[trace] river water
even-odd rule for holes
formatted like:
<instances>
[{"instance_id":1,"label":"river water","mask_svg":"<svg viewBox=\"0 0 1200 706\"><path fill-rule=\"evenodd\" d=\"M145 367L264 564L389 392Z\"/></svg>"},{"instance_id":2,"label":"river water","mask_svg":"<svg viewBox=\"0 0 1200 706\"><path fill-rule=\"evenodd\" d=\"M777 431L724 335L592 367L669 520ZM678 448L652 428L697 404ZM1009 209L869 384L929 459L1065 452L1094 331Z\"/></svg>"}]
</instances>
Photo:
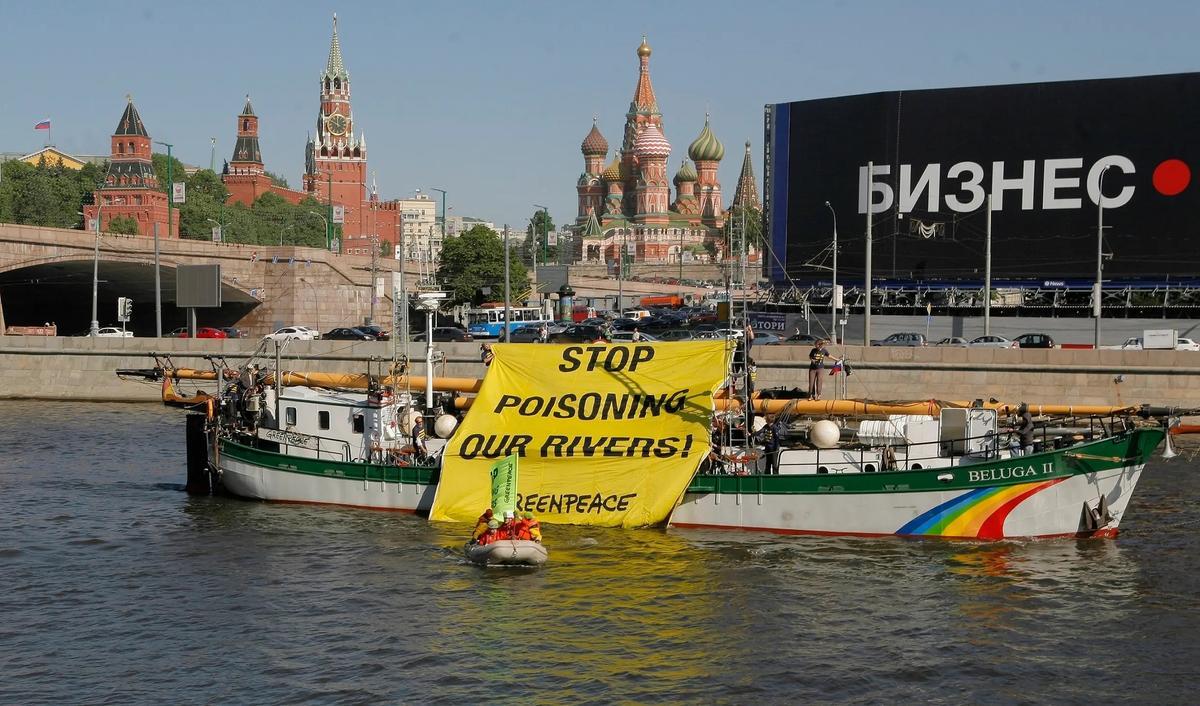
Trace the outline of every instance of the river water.
<instances>
[{"instance_id":1,"label":"river water","mask_svg":"<svg viewBox=\"0 0 1200 706\"><path fill-rule=\"evenodd\" d=\"M938 703L1194 703L1200 678L1200 485L1195 448L1148 467L1118 540L995 543L783 537L759 533L669 530L631 531L546 527L552 561L540 571L478 569L456 554L467 526L435 525L406 514L261 503L184 495L184 433L181 413L150 405L0 402L0 704L329 703L773 703L924 701Z\"/></svg>"}]
</instances>

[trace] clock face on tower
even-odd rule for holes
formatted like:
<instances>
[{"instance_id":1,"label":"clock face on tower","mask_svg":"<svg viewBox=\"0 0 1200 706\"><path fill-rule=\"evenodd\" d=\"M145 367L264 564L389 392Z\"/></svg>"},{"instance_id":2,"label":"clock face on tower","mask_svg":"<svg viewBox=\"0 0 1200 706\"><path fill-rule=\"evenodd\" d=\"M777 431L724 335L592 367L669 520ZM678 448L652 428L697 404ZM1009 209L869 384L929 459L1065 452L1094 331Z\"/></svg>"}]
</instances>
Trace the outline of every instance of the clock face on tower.
<instances>
[{"instance_id":1,"label":"clock face on tower","mask_svg":"<svg viewBox=\"0 0 1200 706\"><path fill-rule=\"evenodd\" d=\"M339 136L344 135L347 127L347 121L344 116L335 113L326 120L326 125L331 134Z\"/></svg>"}]
</instances>

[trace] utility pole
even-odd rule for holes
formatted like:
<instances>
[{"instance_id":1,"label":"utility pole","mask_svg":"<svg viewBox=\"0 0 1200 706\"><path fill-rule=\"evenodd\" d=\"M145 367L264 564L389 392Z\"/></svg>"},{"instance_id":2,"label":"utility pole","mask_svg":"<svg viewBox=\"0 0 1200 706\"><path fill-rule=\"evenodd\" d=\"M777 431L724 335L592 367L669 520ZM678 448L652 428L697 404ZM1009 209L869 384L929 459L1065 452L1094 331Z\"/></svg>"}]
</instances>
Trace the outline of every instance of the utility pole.
<instances>
[{"instance_id":1,"label":"utility pole","mask_svg":"<svg viewBox=\"0 0 1200 706\"><path fill-rule=\"evenodd\" d=\"M155 230L155 293L156 337L161 338L162 334L161 272L160 267L159 233L156 225ZM173 193L172 152L173 145L159 141L155 143L165 146L167 150L167 170L168 220L168 232L167 237L171 237L173 230L173 212L174 208Z\"/></svg>"},{"instance_id":2,"label":"utility pole","mask_svg":"<svg viewBox=\"0 0 1200 706\"><path fill-rule=\"evenodd\" d=\"M92 300L92 313L89 332L89 336L94 337L98 336L98 259L99 261L98 251L100 232L101 215L103 204L103 197L101 197L100 202L97 209L96 220L94 224L94 260L93 277Z\"/></svg>"},{"instance_id":3,"label":"utility pole","mask_svg":"<svg viewBox=\"0 0 1200 706\"><path fill-rule=\"evenodd\" d=\"M509 239L510 229L506 223L504 229L504 302L505 306L504 323L504 340L508 341L511 324L511 302L510 279L510 254Z\"/></svg>"},{"instance_id":4,"label":"utility pole","mask_svg":"<svg viewBox=\"0 0 1200 706\"><path fill-rule=\"evenodd\" d=\"M210 171L215 172L215 150L216 138L211 136L210 140L211 144L210 153Z\"/></svg>"},{"instance_id":5,"label":"utility pole","mask_svg":"<svg viewBox=\"0 0 1200 706\"><path fill-rule=\"evenodd\" d=\"M369 325L375 322L376 304L378 300L376 280L377 274L377 264L379 253L379 239L377 235L370 236L371 250L371 313L368 322Z\"/></svg>"},{"instance_id":6,"label":"utility pole","mask_svg":"<svg viewBox=\"0 0 1200 706\"><path fill-rule=\"evenodd\" d=\"M836 212L829 201L825 201L825 206L831 213L833 220L833 256L832 279L831 306L831 333L837 339L837 327L839 302L837 278L838 264L838 241L837 218Z\"/></svg>"},{"instance_id":7,"label":"utility pole","mask_svg":"<svg viewBox=\"0 0 1200 706\"><path fill-rule=\"evenodd\" d=\"M984 309L984 335L990 335L990 311L991 289L991 259L992 237L992 216L991 197L989 194L986 199L986 231L985 264Z\"/></svg>"},{"instance_id":8,"label":"utility pole","mask_svg":"<svg viewBox=\"0 0 1200 706\"><path fill-rule=\"evenodd\" d=\"M1101 304L1102 286L1103 238L1103 179L1110 165L1106 165L1101 171L1098 178L1097 199L1098 214L1097 259L1096 278L1093 295L1093 313L1095 321L1094 347L1098 350L1101 345L1101 328L1102 308Z\"/></svg>"},{"instance_id":9,"label":"utility pole","mask_svg":"<svg viewBox=\"0 0 1200 706\"><path fill-rule=\"evenodd\" d=\"M871 346L871 307L872 285L872 248L873 194L872 190L873 172L873 162L869 162L867 175L866 230L865 275L864 339L863 346Z\"/></svg>"}]
</instances>

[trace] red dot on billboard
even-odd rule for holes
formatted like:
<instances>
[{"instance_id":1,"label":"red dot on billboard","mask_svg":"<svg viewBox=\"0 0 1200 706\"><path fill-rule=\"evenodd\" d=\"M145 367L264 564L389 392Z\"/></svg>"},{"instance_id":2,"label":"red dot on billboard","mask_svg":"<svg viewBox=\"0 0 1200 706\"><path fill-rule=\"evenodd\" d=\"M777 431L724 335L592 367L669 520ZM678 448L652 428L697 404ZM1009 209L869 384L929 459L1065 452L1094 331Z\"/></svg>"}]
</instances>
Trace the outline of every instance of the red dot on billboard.
<instances>
[{"instance_id":1,"label":"red dot on billboard","mask_svg":"<svg viewBox=\"0 0 1200 706\"><path fill-rule=\"evenodd\" d=\"M1154 170L1152 179L1155 189L1160 193L1166 196L1174 196L1182 192L1188 187L1191 177L1190 169L1187 164L1178 159L1168 159L1159 164Z\"/></svg>"}]
</instances>

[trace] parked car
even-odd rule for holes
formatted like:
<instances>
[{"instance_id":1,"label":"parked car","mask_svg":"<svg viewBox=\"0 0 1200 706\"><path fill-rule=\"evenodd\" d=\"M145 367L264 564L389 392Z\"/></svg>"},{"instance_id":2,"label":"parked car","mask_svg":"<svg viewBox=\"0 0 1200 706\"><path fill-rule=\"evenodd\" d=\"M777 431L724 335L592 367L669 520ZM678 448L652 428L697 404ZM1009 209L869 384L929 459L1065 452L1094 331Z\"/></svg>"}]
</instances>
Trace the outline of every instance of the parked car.
<instances>
[{"instance_id":1,"label":"parked car","mask_svg":"<svg viewBox=\"0 0 1200 706\"><path fill-rule=\"evenodd\" d=\"M793 334L782 341L785 343L811 345L822 338L819 336L807 333L800 333L798 334Z\"/></svg>"},{"instance_id":2,"label":"parked car","mask_svg":"<svg viewBox=\"0 0 1200 706\"><path fill-rule=\"evenodd\" d=\"M122 329L115 327L102 327L98 329L96 336L99 337L112 337L121 338L132 337L135 335L130 331L123 331ZM89 330L88 334L84 335L91 335Z\"/></svg>"},{"instance_id":3,"label":"parked car","mask_svg":"<svg viewBox=\"0 0 1200 706\"><path fill-rule=\"evenodd\" d=\"M691 331L687 329L671 329L658 334L659 341L673 341L692 340L696 338L695 334Z\"/></svg>"},{"instance_id":4,"label":"parked car","mask_svg":"<svg viewBox=\"0 0 1200 706\"><path fill-rule=\"evenodd\" d=\"M928 345L926 338L922 333L906 332L902 332L892 334L881 340L872 340L870 345L875 346L919 347Z\"/></svg>"},{"instance_id":5,"label":"parked car","mask_svg":"<svg viewBox=\"0 0 1200 706\"><path fill-rule=\"evenodd\" d=\"M436 327L432 329L432 338L434 342L471 342L475 340L471 334L461 328L455 327ZM412 341L423 342L426 340L426 334L423 332L412 337Z\"/></svg>"},{"instance_id":6,"label":"parked car","mask_svg":"<svg viewBox=\"0 0 1200 706\"><path fill-rule=\"evenodd\" d=\"M225 332L227 338L235 339L239 339L244 337L243 332L239 329L235 327L220 327L220 331L221 330Z\"/></svg>"},{"instance_id":7,"label":"parked car","mask_svg":"<svg viewBox=\"0 0 1200 706\"><path fill-rule=\"evenodd\" d=\"M946 337L934 344L935 346L948 347L964 347L968 346L968 340L962 337Z\"/></svg>"},{"instance_id":8,"label":"parked car","mask_svg":"<svg viewBox=\"0 0 1200 706\"><path fill-rule=\"evenodd\" d=\"M1039 333L1028 333L1018 336L1013 339L1013 343L1020 348L1033 348L1038 349L1055 348L1055 342L1053 338L1047 334Z\"/></svg>"},{"instance_id":9,"label":"parked car","mask_svg":"<svg viewBox=\"0 0 1200 706\"><path fill-rule=\"evenodd\" d=\"M550 342L559 343L590 343L605 340L604 332L599 326L580 324L575 324L567 327L564 331L550 336Z\"/></svg>"},{"instance_id":10,"label":"parked car","mask_svg":"<svg viewBox=\"0 0 1200 706\"><path fill-rule=\"evenodd\" d=\"M358 328L341 327L333 329L324 335L322 339L335 340L350 340L369 341L376 340L374 336Z\"/></svg>"},{"instance_id":11,"label":"parked car","mask_svg":"<svg viewBox=\"0 0 1200 706\"><path fill-rule=\"evenodd\" d=\"M196 338L213 339L221 339L228 338L227 334L222 329L211 327L198 327L196 331ZM177 334L173 332L172 336L182 338L189 338L190 334L187 328L176 330L181 332Z\"/></svg>"},{"instance_id":12,"label":"parked car","mask_svg":"<svg viewBox=\"0 0 1200 706\"><path fill-rule=\"evenodd\" d=\"M509 342L518 343L532 343L540 341L540 328L537 326L524 326L513 330L508 338Z\"/></svg>"},{"instance_id":13,"label":"parked car","mask_svg":"<svg viewBox=\"0 0 1200 706\"><path fill-rule=\"evenodd\" d=\"M372 336L377 340L385 341L390 339L390 333L377 325L366 325L355 327L359 330Z\"/></svg>"},{"instance_id":14,"label":"parked car","mask_svg":"<svg viewBox=\"0 0 1200 706\"><path fill-rule=\"evenodd\" d=\"M291 340L303 340L307 341L316 340L315 332L303 326L292 326L282 328L270 334L263 336L263 340L274 340L278 341Z\"/></svg>"},{"instance_id":15,"label":"parked car","mask_svg":"<svg viewBox=\"0 0 1200 706\"><path fill-rule=\"evenodd\" d=\"M634 331L616 331L611 336L611 341L616 342L634 342ZM641 342L656 342L663 340L653 335L639 330Z\"/></svg>"},{"instance_id":16,"label":"parked car","mask_svg":"<svg viewBox=\"0 0 1200 706\"><path fill-rule=\"evenodd\" d=\"M1019 347L1017 343L1002 336L994 335L985 335L973 339L968 343L968 347L1001 348L1012 348Z\"/></svg>"}]
</instances>

